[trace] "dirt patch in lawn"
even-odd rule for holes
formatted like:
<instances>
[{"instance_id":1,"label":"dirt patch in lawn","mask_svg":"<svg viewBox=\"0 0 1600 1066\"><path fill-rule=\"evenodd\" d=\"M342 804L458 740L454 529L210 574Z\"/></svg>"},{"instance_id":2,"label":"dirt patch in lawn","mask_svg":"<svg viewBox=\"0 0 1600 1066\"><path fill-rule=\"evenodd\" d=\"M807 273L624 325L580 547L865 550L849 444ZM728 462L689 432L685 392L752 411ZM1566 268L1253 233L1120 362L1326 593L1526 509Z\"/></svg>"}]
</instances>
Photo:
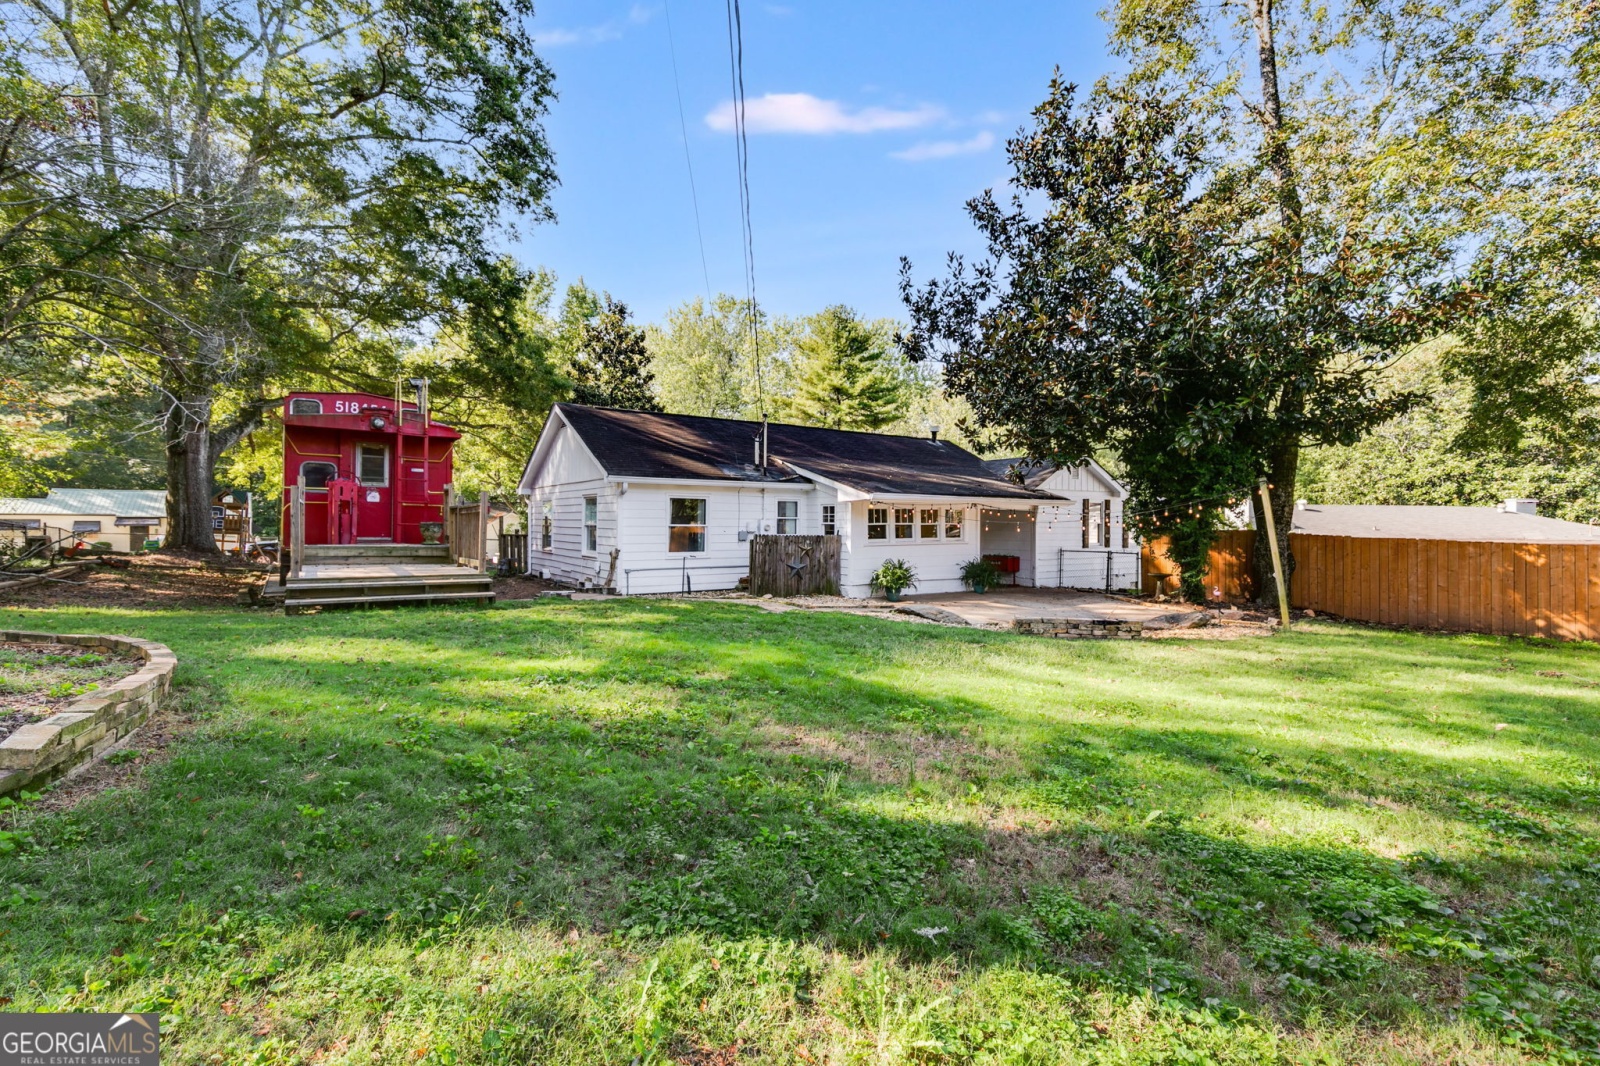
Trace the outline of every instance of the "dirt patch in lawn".
<instances>
[{"instance_id":1,"label":"dirt patch in lawn","mask_svg":"<svg viewBox=\"0 0 1600 1066\"><path fill-rule=\"evenodd\" d=\"M140 609L188 609L236 605L241 593L262 582L269 571L265 567L228 564L201 556L164 552L145 556L116 558L113 565L99 565L0 596L0 609L10 606L49 607L89 606Z\"/></svg>"},{"instance_id":2,"label":"dirt patch in lawn","mask_svg":"<svg viewBox=\"0 0 1600 1066\"><path fill-rule=\"evenodd\" d=\"M165 761L172 745L195 728L199 719L176 708L168 706L158 708L145 723L122 745L83 771L52 786L32 805L34 809L57 811L70 809L89 797L106 790L131 786L138 782L147 767Z\"/></svg>"},{"instance_id":3,"label":"dirt patch in lawn","mask_svg":"<svg viewBox=\"0 0 1600 1066\"><path fill-rule=\"evenodd\" d=\"M97 688L133 673L143 664L138 657L125 657L72 645L0 642L0 742L22 726L48 717L80 697L92 694Z\"/></svg>"},{"instance_id":4,"label":"dirt patch in lawn","mask_svg":"<svg viewBox=\"0 0 1600 1066\"><path fill-rule=\"evenodd\" d=\"M496 578L493 585L497 601L511 601L535 599L547 591L560 590L564 587L534 576L513 575Z\"/></svg>"}]
</instances>

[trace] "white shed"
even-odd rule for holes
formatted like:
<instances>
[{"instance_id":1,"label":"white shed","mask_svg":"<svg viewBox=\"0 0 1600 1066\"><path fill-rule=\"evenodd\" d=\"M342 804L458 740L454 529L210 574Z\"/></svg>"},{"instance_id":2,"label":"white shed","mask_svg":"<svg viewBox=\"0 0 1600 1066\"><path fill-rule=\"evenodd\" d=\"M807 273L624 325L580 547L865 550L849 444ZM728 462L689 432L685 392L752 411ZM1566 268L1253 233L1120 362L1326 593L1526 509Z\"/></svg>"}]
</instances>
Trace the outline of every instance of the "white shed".
<instances>
[{"instance_id":1,"label":"white shed","mask_svg":"<svg viewBox=\"0 0 1600 1066\"><path fill-rule=\"evenodd\" d=\"M1017 583L1127 588L1137 583L1137 551L1120 524L1124 490L1094 463L1059 470L1032 464L1015 478L948 441L775 424L637 412L559 403L552 412L518 487L529 512L529 572L572 585L637 594L734 588L747 574L750 535L835 534L841 537L841 591L850 596L868 596L871 575L886 558L905 558L918 573L917 592L959 591L961 564L985 554L1014 558Z\"/></svg>"}]
</instances>

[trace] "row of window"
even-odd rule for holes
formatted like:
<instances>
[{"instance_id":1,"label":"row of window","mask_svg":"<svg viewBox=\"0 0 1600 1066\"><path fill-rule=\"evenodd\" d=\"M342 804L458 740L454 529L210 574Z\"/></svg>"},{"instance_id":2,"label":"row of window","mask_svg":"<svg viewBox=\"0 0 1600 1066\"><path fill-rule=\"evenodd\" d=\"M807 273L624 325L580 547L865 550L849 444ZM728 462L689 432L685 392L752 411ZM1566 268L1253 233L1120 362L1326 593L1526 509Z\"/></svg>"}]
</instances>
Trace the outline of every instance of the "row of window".
<instances>
[{"instance_id":1,"label":"row of window","mask_svg":"<svg viewBox=\"0 0 1600 1066\"><path fill-rule=\"evenodd\" d=\"M913 507L869 507L867 511L867 541L959 541L964 538L965 508ZM668 552L701 553L705 548L708 502L703 498L669 498ZM1111 539L1111 504L1083 501L1083 547L1109 546ZM583 545L586 552L598 551L598 497L586 495L583 502ZM777 502L776 532L782 536L799 533L799 500L781 500ZM545 501L541 518L541 548L553 550L552 503ZM837 534L836 508L834 504L821 507L822 531L826 536ZM1124 529L1124 548L1128 537Z\"/></svg>"},{"instance_id":2,"label":"row of window","mask_svg":"<svg viewBox=\"0 0 1600 1066\"><path fill-rule=\"evenodd\" d=\"M867 541L888 541L936 540L957 541L963 539L965 508L911 507L869 507L867 513Z\"/></svg>"},{"instance_id":3,"label":"row of window","mask_svg":"<svg viewBox=\"0 0 1600 1066\"><path fill-rule=\"evenodd\" d=\"M694 553L705 551L708 502L705 498L669 498L668 552ZM598 551L598 497L586 496L583 500L583 550L590 553ZM799 533L799 500L779 500L777 504L776 531L782 535L793 535ZM553 517L551 501L544 501L540 518L540 547L546 551L553 551ZM836 530L834 505L823 506L823 532L831 536Z\"/></svg>"}]
</instances>

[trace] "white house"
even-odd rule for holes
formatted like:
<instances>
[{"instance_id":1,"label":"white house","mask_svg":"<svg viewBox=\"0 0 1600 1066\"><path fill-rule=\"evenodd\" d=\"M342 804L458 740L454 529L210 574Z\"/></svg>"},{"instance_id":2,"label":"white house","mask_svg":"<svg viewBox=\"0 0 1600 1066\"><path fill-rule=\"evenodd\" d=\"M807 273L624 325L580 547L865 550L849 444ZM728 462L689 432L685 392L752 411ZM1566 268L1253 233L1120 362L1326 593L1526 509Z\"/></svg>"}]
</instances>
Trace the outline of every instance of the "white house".
<instances>
[{"instance_id":1,"label":"white house","mask_svg":"<svg viewBox=\"0 0 1600 1066\"><path fill-rule=\"evenodd\" d=\"M905 558L915 568L920 592L960 591L960 565L983 554L1015 557L1019 585L1127 588L1138 584L1138 550L1121 523L1125 490L1093 461L1065 469L1011 459L986 462L949 441L784 425L756 422L556 404L518 486L529 505L529 572L566 583L636 594L734 588L747 574L751 534L835 534L841 537L841 591L848 596L868 596L870 576L886 558Z\"/></svg>"}]
</instances>

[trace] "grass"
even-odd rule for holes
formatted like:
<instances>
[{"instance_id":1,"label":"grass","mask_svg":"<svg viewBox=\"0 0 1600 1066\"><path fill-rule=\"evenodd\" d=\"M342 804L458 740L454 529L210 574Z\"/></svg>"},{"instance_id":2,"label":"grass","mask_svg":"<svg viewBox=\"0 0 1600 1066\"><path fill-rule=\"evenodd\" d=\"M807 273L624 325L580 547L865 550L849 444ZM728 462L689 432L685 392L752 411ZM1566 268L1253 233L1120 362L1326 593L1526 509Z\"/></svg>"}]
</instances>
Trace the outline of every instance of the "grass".
<instances>
[{"instance_id":1,"label":"grass","mask_svg":"<svg viewBox=\"0 0 1600 1066\"><path fill-rule=\"evenodd\" d=\"M1071 643L844 616L668 600L333 614L293 618L238 611L0 610L3 626L140 635L173 646L191 731L135 782L70 809L0 812L21 846L0 858L0 988L13 1010L160 1010L171 1063L849 1062L1232 1063L1600 1061L1600 666L1593 647L1310 624L1283 636L1251 640Z\"/></svg>"}]
</instances>

